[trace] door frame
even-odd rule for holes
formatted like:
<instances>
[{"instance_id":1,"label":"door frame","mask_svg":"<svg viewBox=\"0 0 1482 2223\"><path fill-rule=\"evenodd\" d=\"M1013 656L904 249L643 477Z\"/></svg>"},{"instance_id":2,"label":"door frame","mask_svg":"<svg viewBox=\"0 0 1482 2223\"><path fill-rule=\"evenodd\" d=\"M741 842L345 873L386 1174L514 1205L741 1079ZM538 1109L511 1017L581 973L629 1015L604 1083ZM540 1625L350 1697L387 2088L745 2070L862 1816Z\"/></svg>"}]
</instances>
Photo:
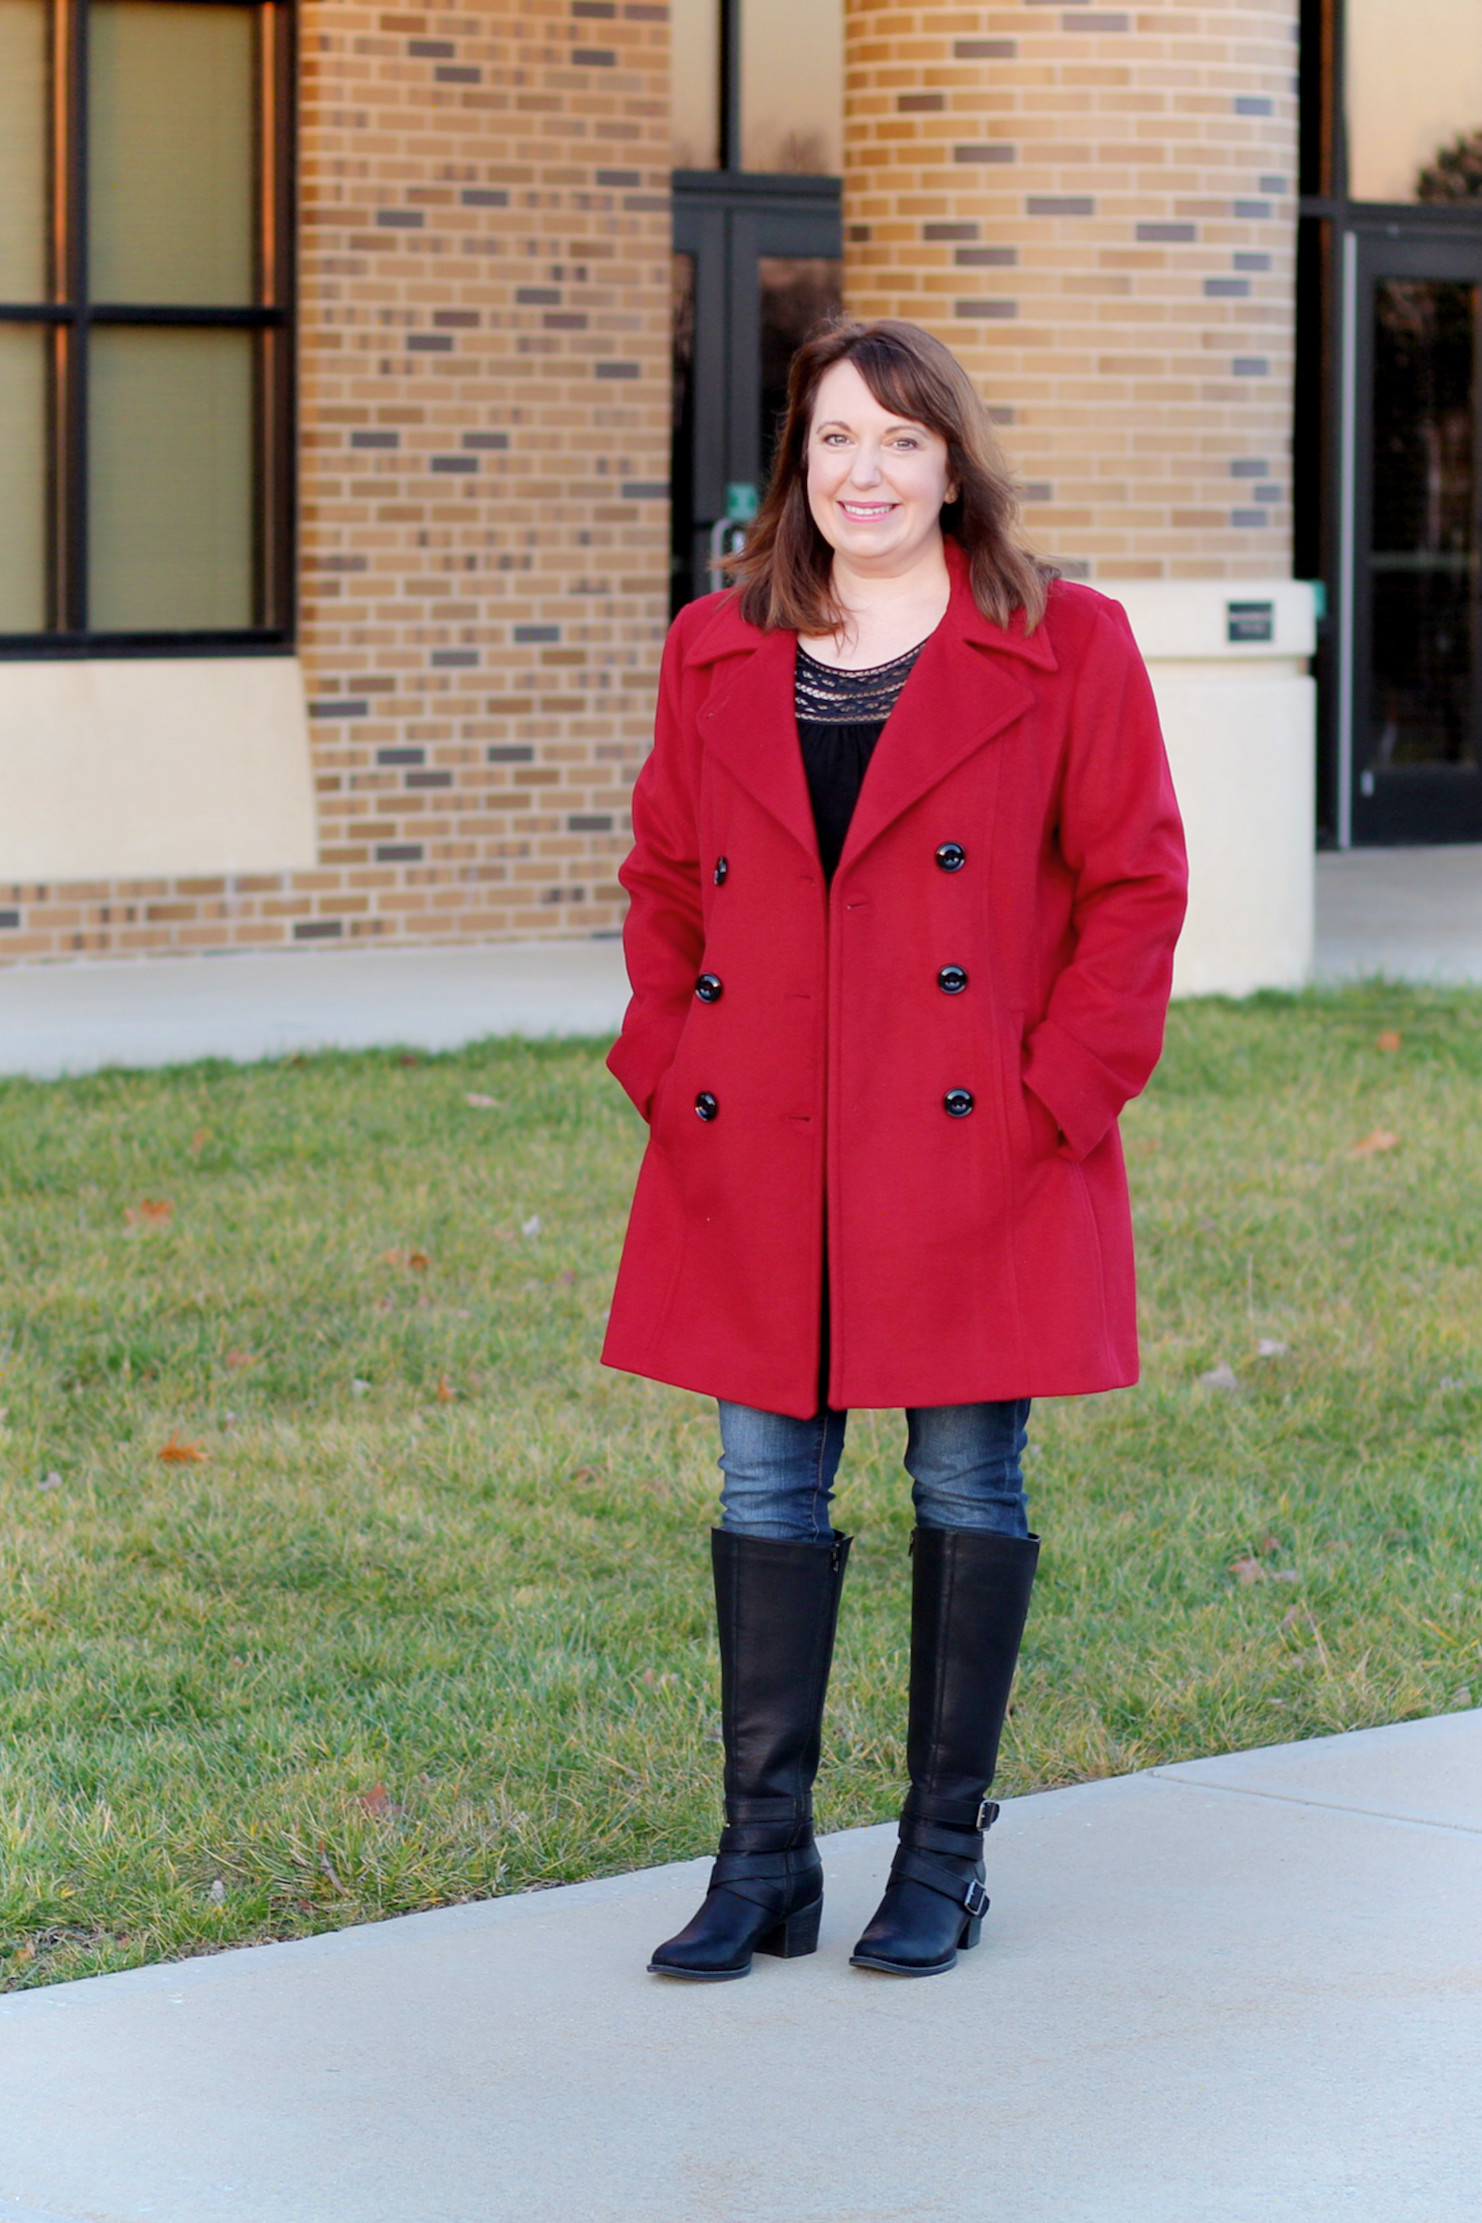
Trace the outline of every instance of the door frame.
<instances>
[{"instance_id":1,"label":"door frame","mask_svg":"<svg viewBox=\"0 0 1482 2223\"><path fill-rule=\"evenodd\" d=\"M1463 815L1444 831L1437 831L1437 805L1458 795L1458 773L1417 768L1379 793L1365 787L1359 756L1372 729L1368 648L1373 616L1372 574L1367 558L1372 546L1373 495L1374 307L1377 282L1385 277L1410 277L1482 284L1482 216L1479 210L1474 226L1355 222L1343 237L1340 439L1339 600L1339 667L1336 800L1338 846L1388 846L1482 841L1482 747ZM1479 576L1472 591L1474 730L1482 742L1482 583ZM1482 502L1482 340L1480 333L1476 394L1478 498Z\"/></svg>"},{"instance_id":2,"label":"door frame","mask_svg":"<svg viewBox=\"0 0 1482 2223\"><path fill-rule=\"evenodd\" d=\"M694 399L690 520L675 520L676 602L710 590L705 566L710 527L726 514L727 486L758 483L762 456L757 404L761 368L759 260L766 256L843 258L842 181L835 177L788 176L720 171L673 172L673 249L695 260ZM688 543L688 577L683 573L685 539Z\"/></svg>"}]
</instances>

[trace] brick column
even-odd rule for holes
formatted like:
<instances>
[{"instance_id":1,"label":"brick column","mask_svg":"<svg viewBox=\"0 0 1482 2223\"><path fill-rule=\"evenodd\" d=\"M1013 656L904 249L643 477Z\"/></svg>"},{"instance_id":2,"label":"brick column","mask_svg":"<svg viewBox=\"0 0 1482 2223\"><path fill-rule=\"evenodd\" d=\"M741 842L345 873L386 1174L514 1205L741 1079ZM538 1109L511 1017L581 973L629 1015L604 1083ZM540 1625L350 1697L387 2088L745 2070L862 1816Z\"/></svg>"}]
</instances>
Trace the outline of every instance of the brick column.
<instances>
[{"instance_id":1,"label":"brick column","mask_svg":"<svg viewBox=\"0 0 1482 2223\"><path fill-rule=\"evenodd\" d=\"M1290 570L1290 429L1295 302L1296 0L1119 9L1051 0L940 10L847 0L846 297L854 314L910 317L946 339L980 382L1027 488L1025 521L1036 544L1075 574L1100 581L1278 576Z\"/></svg>"}]
</instances>

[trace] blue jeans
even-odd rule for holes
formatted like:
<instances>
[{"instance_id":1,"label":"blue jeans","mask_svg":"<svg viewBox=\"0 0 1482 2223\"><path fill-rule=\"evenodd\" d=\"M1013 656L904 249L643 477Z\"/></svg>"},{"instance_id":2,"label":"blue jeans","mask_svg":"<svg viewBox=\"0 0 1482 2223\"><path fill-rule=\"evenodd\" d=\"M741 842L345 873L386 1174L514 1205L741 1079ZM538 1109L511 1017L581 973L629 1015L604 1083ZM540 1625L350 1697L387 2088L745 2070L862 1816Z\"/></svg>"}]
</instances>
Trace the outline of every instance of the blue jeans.
<instances>
[{"instance_id":1,"label":"blue jeans","mask_svg":"<svg viewBox=\"0 0 1482 2223\"><path fill-rule=\"evenodd\" d=\"M719 1406L722 1447L722 1526L728 1532L786 1541L826 1541L833 1535L830 1504L848 1419L847 1411L824 1409L806 1421L722 1401ZM1023 1538L1029 1534L1021 1466L1030 1401L1024 1399L908 1409L905 1459L918 1526L985 1531Z\"/></svg>"}]
</instances>

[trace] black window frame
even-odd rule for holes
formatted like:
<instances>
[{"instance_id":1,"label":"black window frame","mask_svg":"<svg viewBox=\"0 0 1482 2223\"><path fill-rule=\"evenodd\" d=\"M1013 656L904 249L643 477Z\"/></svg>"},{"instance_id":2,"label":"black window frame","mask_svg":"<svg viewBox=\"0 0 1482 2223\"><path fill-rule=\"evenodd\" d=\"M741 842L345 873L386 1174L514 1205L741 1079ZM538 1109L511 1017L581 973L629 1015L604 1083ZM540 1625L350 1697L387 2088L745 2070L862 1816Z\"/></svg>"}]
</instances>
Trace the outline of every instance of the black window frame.
<instances>
[{"instance_id":1,"label":"black window frame","mask_svg":"<svg viewBox=\"0 0 1482 2223\"><path fill-rule=\"evenodd\" d=\"M0 323L45 328L50 339L47 473L47 593L51 624L42 632L0 633L0 659L280 653L292 648L296 626L295 91L296 11L292 0L207 0L210 5L248 7L255 17L258 43L254 256L256 304L246 307L97 302L90 295L87 262L88 154L87 70L90 0L49 0L49 198L48 297L40 302L0 301ZM253 571L257 623L246 628L103 631L87 625L88 343L93 326L250 330L261 334L255 383Z\"/></svg>"}]
</instances>

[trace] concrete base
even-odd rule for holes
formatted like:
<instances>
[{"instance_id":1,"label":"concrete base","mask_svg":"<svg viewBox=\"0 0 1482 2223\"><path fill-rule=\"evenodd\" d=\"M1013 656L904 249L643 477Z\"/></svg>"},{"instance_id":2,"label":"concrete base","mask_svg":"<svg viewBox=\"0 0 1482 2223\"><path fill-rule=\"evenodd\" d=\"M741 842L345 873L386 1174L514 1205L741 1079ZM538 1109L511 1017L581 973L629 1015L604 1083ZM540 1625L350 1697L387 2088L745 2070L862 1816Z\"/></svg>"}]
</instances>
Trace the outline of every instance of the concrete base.
<instances>
[{"instance_id":1,"label":"concrete base","mask_svg":"<svg viewBox=\"0 0 1482 2223\"><path fill-rule=\"evenodd\" d=\"M0 2003L0 2216L35 2223L761 2223L1475 2223L1482 2164L1476 2066L1482 2031L1482 1713L1475 1712L1100 1782L1012 1802L993 1835L986 1942L947 1977L909 1983L850 1970L846 1952L877 1897L894 1833L874 1828L825 1841L828 1896L821 1952L722 1986L684 1986L644 1976L646 1950L690 1913L707 1871L702 1862L8 1998Z\"/></svg>"},{"instance_id":2,"label":"concrete base","mask_svg":"<svg viewBox=\"0 0 1482 2223\"><path fill-rule=\"evenodd\" d=\"M297 658L271 655L235 658L38 659L0 662L0 883L13 884L268 872L313 865L317 855L316 816L303 677Z\"/></svg>"},{"instance_id":3,"label":"concrete base","mask_svg":"<svg viewBox=\"0 0 1482 2223\"><path fill-rule=\"evenodd\" d=\"M1260 988L1299 989L1311 976L1313 945L1313 844L1316 693L1307 667L1315 645L1313 593L1308 583L1236 581L1120 582L1110 590L1122 602L1149 669L1184 824L1189 858L1189 908L1175 958L1173 994L1245 996Z\"/></svg>"}]
</instances>

